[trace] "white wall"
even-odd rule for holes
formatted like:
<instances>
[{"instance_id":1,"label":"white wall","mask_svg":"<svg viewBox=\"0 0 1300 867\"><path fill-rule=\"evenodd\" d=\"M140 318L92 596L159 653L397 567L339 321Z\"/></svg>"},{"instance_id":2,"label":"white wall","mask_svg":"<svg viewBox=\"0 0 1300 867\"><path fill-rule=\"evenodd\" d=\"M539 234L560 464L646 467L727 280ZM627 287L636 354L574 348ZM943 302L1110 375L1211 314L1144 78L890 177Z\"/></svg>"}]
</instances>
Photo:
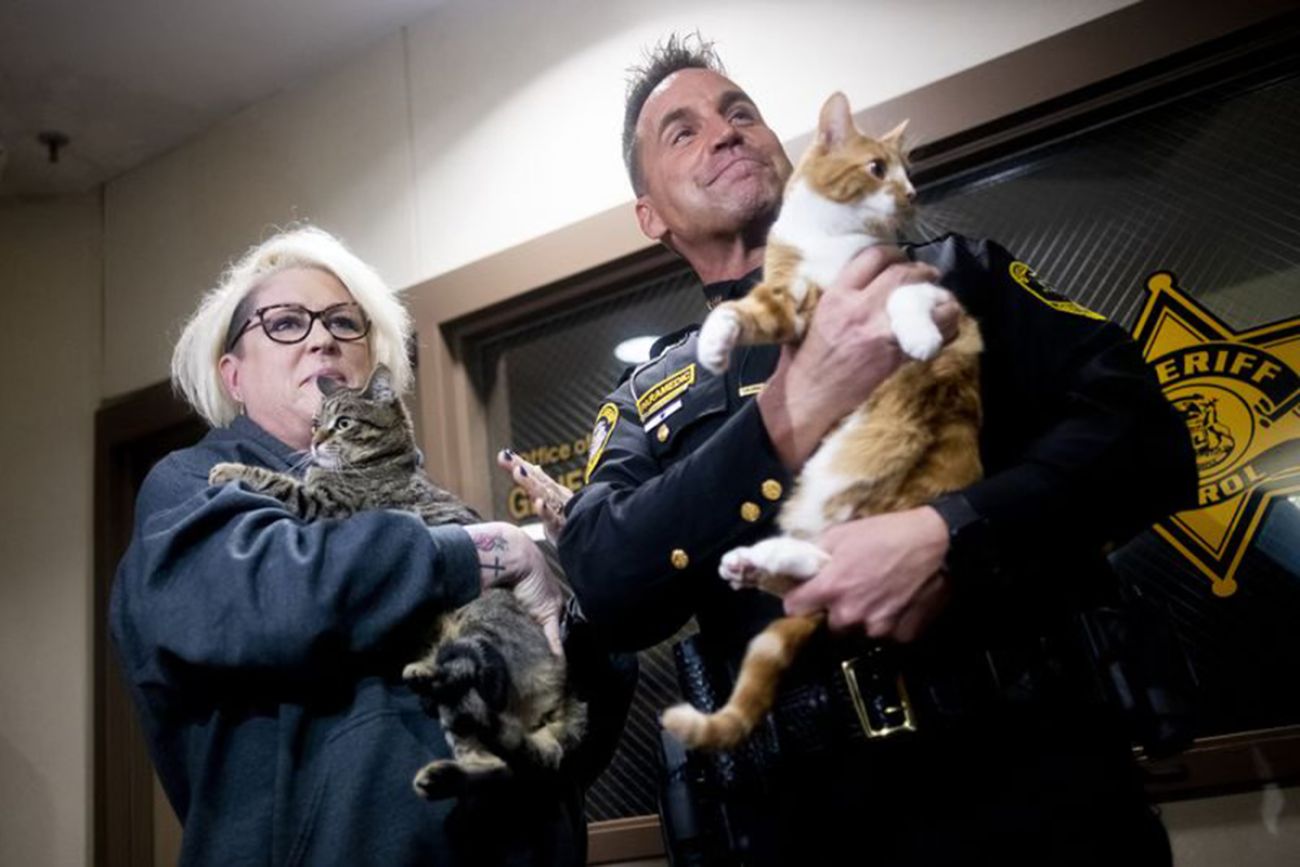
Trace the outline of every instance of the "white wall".
<instances>
[{"instance_id":1,"label":"white wall","mask_svg":"<svg viewBox=\"0 0 1300 867\"><path fill-rule=\"evenodd\" d=\"M91 687L90 667L92 538L93 414L100 396L101 344L101 212L99 195L37 204L0 204L0 289L5 305L0 343L0 370L5 370L4 409L0 426L0 635L0 865L73 865L86 863L89 843Z\"/></svg>"},{"instance_id":2,"label":"white wall","mask_svg":"<svg viewBox=\"0 0 1300 867\"><path fill-rule=\"evenodd\" d=\"M672 30L701 30L716 40L731 72L759 101L774 128L789 139L812 128L821 98L839 88L861 107L931 82L1126 5L1131 0L1078 0L1044 3L1037 0L894 0L785 3L610 0L554 0L531 3L479 0L448 4L422 24L378 45L330 75L291 90L241 113L198 139L107 185L105 394L118 394L164 378L169 347L198 293L213 282L223 262L279 224L308 217L341 234L398 286L412 285L631 199L618 152L625 70L647 46Z\"/></svg>"},{"instance_id":3,"label":"white wall","mask_svg":"<svg viewBox=\"0 0 1300 867\"><path fill-rule=\"evenodd\" d=\"M695 2L691 0L591 3L568 0L530 5L528 15L496 16L501 0L449 7L411 32L411 84L420 230L419 264L427 278L630 200L631 195L619 152L625 69L667 32L699 30L716 42L730 73L757 101L771 127L787 139L812 129L824 96L842 89L857 108L878 103L1124 6L1132 0L1042 3L1031 0L879 0L875 2ZM490 56L491 74L478 74Z\"/></svg>"},{"instance_id":4,"label":"white wall","mask_svg":"<svg viewBox=\"0 0 1300 867\"><path fill-rule=\"evenodd\" d=\"M203 136L107 185L105 197L105 395L115 395L166 379L171 346L202 291L215 284L224 265L250 245L295 220L310 219L340 234L399 286L415 279L404 61L401 36L393 36L329 76L251 107Z\"/></svg>"}]
</instances>

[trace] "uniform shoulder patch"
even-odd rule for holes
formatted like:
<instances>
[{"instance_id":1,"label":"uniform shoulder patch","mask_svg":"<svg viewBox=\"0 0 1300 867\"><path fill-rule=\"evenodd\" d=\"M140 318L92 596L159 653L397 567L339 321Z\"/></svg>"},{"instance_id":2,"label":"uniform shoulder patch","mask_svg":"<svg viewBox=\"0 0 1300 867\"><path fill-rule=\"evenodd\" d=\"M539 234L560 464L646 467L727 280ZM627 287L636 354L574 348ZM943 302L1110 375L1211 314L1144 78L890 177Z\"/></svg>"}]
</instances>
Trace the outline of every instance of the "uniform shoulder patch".
<instances>
[{"instance_id":1,"label":"uniform shoulder patch","mask_svg":"<svg viewBox=\"0 0 1300 867\"><path fill-rule=\"evenodd\" d=\"M584 483L589 482L591 476L598 465L615 427L619 419L619 408L614 402L607 402L600 408L591 434L588 452L588 459L584 476Z\"/></svg>"},{"instance_id":2,"label":"uniform shoulder patch","mask_svg":"<svg viewBox=\"0 0 1300 867\"><path fill-rule=\"evenodd\" d=\"M696 364L692 362L674 372L648 388L643 394L636 399L636 407L640 418L644 420L687 390L696 381Z\"/></svg>"},{"instance_id":3,"label":"uniform shoulder patch","mask_svg":"<svg viewBox=\"0 0 1300 867\"><path fill-rule=\"evenodd\" d=\"M1009 266L1009 277L1036 299L1058 311L1101 321L1106 321L1106 317L1087 308L1065 297L1043 282L1028 264L1020 261L1012 261Z\"/></svg>"}]
</instances>

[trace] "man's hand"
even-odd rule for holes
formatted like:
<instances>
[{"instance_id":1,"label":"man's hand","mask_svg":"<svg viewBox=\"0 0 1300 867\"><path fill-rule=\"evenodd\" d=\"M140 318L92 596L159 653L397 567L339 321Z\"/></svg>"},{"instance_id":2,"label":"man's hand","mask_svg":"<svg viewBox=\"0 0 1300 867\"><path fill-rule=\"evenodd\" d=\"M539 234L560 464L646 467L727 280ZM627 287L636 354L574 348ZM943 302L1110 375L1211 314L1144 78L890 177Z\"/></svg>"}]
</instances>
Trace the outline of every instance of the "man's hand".
<instances>
[{"instance_id":1,"label":"man's hand","mask_svg":"<svg viewBox=\"0 0 1300 867\"><path fill-rule=\"evenodd\" d=\"M563 509L574 493L550 477L537 465L525 460L510 450L505 448L497 456L497 464L509 473L512 479L524 489L543 525L545 535L552 543L556 543L566 520Z\"/></svg>"},{"instance_id":2,"label":"man's hand","mask_svg":"<svg viewBox=\"0 0 1300 867\"><path fill-rule=\"evenodd\" d=\"M826 610L830 628L839 631L861 629L868 637L906 642L915 639L946 603L950 589L942 569L948 546L948 530L943 518L929 506L855 520L832 528L819 537L818 544L831 558L818 575L784 597L785 610L790 616Z\"/></svg>"},{"instance_id":3,"label":"man's hand","mask_svg":"<svg viewBox=\"0 0 1300 867\"><path fill-rule=\"evenodd\" d=\"M936 283L940 272L928 265L909 262L898 249L878 246L869 248L849 262L831 286L826 287L814 311L805 338L797 350L785 348L775 373L757 399L765 425L784 466L793 472L798 470L837 421L867 400L872 391L901 364L903 356L893 335L884 305L895 288L916 283ZM956 335L959 310L954 302L945 302L934 309L934 318L946 342Z\"/></svg>"},{"instance_id":4,"label":"man's hand","mask_svg":"<svg viewBox=\"0 0 1300 867\"><path fill-rule=\"evenodd\" d=\"M559 656L563 655L559 624L564 599L559 584L551 574L540 550L521 529L503 521L465 526L478 549L481 585L485 589L492 587L508 587L530 615L540 623L552 649Z\"/></svg>"}]
</instances>

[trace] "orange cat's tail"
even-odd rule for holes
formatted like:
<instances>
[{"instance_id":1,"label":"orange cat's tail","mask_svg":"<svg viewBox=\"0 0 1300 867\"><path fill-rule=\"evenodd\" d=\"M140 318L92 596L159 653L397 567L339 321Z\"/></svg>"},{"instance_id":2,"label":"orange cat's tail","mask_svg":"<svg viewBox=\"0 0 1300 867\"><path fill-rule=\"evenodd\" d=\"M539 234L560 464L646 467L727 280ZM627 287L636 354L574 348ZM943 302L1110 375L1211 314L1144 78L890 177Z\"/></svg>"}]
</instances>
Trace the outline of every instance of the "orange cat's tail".
<instances>
[{"instance_id":1,"label":"orange cat's tail","mask_svg":"<svg viewBox=\"0 0 1300 867\"><path fill-rule=\"evenodd\" d=\"M826 618L820 614L778 618L750 641L735 686L725 706L715 713L706 714L685 703L666 709L661 718L663 726L689 748L712 750L730 749L742 743L772 707L781 677L794 661L800 649Z\"/></svg>"}]
</instances>

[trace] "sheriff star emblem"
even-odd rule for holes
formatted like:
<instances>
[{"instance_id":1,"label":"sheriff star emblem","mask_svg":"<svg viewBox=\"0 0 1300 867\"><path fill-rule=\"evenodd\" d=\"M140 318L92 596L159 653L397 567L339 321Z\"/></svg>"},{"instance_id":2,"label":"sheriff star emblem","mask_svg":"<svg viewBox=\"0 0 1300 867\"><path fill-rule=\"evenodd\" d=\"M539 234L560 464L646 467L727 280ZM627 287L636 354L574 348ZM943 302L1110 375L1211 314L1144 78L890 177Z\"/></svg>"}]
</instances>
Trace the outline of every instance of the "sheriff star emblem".
<instances>
[{"instance_id":1,"label":"sheriff star emblem","mask_svg":"<svg viewBox=\"0 0 1300 867\"><path fill-rule=\"evenodd\" d=\"M1229 597L1237 588L1235 574L1272 501L1300 490L1300 317L1237 332L1182 293L1172 272L1159 272L1147 279L1149 297L1133 334L1149 364L1154 368L1165 394L1186 421L1194 445L1199 475L1199 507L1173 515L1157 524L1155 530L1210 579L1215 595Z\"/></svg>"}]
</instances>

